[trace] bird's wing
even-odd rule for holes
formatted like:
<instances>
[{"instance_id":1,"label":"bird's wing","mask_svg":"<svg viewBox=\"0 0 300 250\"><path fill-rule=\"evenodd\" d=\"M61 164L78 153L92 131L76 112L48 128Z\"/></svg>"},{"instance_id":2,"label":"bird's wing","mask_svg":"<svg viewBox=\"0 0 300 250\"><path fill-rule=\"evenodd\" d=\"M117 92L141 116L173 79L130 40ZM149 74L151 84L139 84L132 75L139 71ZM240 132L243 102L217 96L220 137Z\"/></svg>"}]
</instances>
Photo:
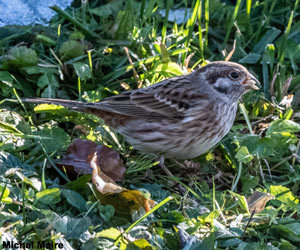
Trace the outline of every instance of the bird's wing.
<instances>
[{"instance_id":1,"label":"bird's wing","mask_svg":"<svg viewBox=\"0 0 300 250\"><path fill-rule=\"evenodd\" d=\"M89 103L67 100L42 98L32 99L23 99L24 102L39 103L51 103L64 106L77 111L95 113L95 111L107 111L113 113L134 117L158 119L166 118L177 119L184 119L187 110L190 114L194 112L193 108L195 100L208 98L199 92L199 91L191 81L192 78L188 76L181 76L168 79L146 88L124 92L118 95L107 98L99 102L93 103Z\"/></svg>"},{"instance_id":2,"label":"bird's wing","mask_svg":"<svg viewBox=\"0 0 300 250\"><path fill-rule=\"evenodd\" d=\"M193 104L191 100L192 95L195 94L194 87L189 78L182 76L168 79L159 83L143 89L125 92L119 95L107 98L102 101L92 104L88 104L87 108L92 108L135 117L148 118L155 118L160 119L166 117L176 119L183 119L185 111L191 108Z\"/></svg>"}]
</instances>

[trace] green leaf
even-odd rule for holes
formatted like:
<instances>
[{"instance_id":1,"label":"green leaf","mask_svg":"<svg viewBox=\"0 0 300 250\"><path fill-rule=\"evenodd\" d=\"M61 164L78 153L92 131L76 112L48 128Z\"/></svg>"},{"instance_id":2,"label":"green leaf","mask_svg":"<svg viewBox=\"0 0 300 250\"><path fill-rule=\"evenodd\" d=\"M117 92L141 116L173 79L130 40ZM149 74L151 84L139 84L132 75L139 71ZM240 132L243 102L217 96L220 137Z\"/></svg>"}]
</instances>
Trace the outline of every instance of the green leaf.
<instances>
[{"instance_id":1,"label":"green leaf","mask_svg":"<svg viewBox=\"0 0 300 250\"><path fill-rule=\"evenodd\" d=\"M166 63L162 63L157 66L154 70L154 72L156 72L166 76L173 76L182 75L183 73L180 67L177 63L172 62L168 62Z\"/></svg>"},{"instance_id":2,"label":"green leaf","mask_svg":"<svg viewBox=\"0 0 300 250\"><path fill-rule=\"evenodd\" d=\"M133 243L137 248L138 249L145 249L149 250L153 249L153 250L157 248L153 248L150 244L146 239L138 239L134 241L133 241L132 245ZM128 250L131 248L127 248ZM133 247L132 249L134 249Z\"/></svg>"},{"instance_id":3,"label":"green leaf","mask_svg":"<svg viewBox=\"0 0 300 250\"><path fill-rule=\"evenodd\" d=\"M78 193L74 191L65 189L63 190L62 191L63 196L64 195L66 199L69 204L75 207L81 212L82 212L86 211L86 200Z\"/></svg>"},{"instance_id":4,"label":"green leaf","mask_svg":"<svg viewBox=\"0 0 300 250\"><path fill-rule=\"evenodd\" d=\"M116 39L126 39L133 29L134 25L135 17L134 10L132 5L132 1L126 1L126 7L125 11L121 11L119 12L115 21L115 27L117 27L117 29L114 35Z\"/></svg>"},{"instance_id":5,"label":"green leaf","mask_svg":"<svg viewBox=\"0 0 300 250\"><path fill-rule=\"evenodd\" d=\"M1 82L9 87L13 87L13 84L14 80L11 74L7 71L0 71L0 82Z\"/></svg>"},{"instance_id":6,"label":"green leaf","mask_svg":"<svg viewBox=\"0 0 300 250\"><path fill-rule=\"evenodd\" d=\"M29 124L24 120L24 118L17 113L12 111L2 110L1 109L0 116L0 131L6 131L12 133L18 133L22 134L23 133L27 133L25 134L31 133L31 129Z\"/></svg>"},{"instance_id":7,"label":"green leaf","mask_svg":"<svg viewBox=\"0 0 300 250\"><path fill-rule=\"evenodd\" d=\"M295 221L294 219L288 218L283 218L277 223L280 225L274 225L272 228L276 233L280 235L280 237L284 238L287 240L291 242L297 242L297 245L299 245L300 241L300 223Z\"/></svg>"},{"instance_id":8,"label":"green leaf","mask_svg":"<svg viewBox=\"0 0 300 250\"><path fill-rule=\"evenodd\" d=\"M60 232L64 235L66 239L74 239L78 240L79 239L81 234L88 230L89 226L91 225L91 221L90 218L86 217L82 218L73 218L69 216L65 216L57 219L53 225L54 229L59 232Z\"/></svg>"},{"instance_id":9,"label":"green leaf","mask_svg":"<svg viewBox=\"0 0 300 250\"><path fill-rule=\"evenodd\" d=\"M267 135L271 135L271 134L276 132L279 133L283 132L290 133L295 133L300 131L300 124L297 123L293 121L289 120L280 120L282 119L274 121L273 121L267 131Z\"/></svg>"},{"instance_id":10,"label":"green leaf","mask_svg":"<svg viewBox=\"0 0 300 250\"><path fill-rule=\"evenodd\" d=\"M121 1L111 1L106 4L103 4L99 7L95 8L91 8L90 11L94 14L102 18L105 18L110 16L113 15L117 14L122 8L123 2Z\"/></svg>"},{"instance_id":11,"label":"green leaf","mask_svg":"<svg viewBox=\"0 0 300 250\"><path fill-rule=\"evenodd\" d=\"M251 161L252 161L253 157L253 155L249 153L248 148L246 146L242 146L238 151L235 156L237 160L243 163L247 163Z\"/></svg>"},{"instance_id":12,"label":"green leaf","mask_svg":"<svg viewBox=\"0 0 300 250\"><path fill-rule=\"evenodd\" d=\"M241 176L242 188L243 192L249 192L250 190L255 188L259 183L259 178L258 176L254 176L250 175L246 174L248 175L243 175Z\"/></svg>"},{"instance_id":13,"label":"green leaf","mask_svg":"<svg viewBox=\"0 0 300 250\"><path fill-rule=\"evenodd\" d=\"M100 214L101 218L102 218L107 222L111 219L115 212L115 210L113 206L111 205L100 205Z\"/></svg>"},{"instance_id":14,"label":"green leaf","mask_svg":"<svg viewBox=\"0 0 300 250\"><path fill-rule=\"evenodd\" d=\"M80 62L77 62L73 64L75 71L78 77L79 75L80 79L84 81L91 78L92 77L91 70L88 64Z\"/></svg>"},{"instance_id":15,"label":"green leaf","mask_svg":"<svg viewBox=\"0 0 300 250\"><path fill-rule=\"evenodd\" d=\"M297 204L299 201L296 196L292 193L290 189L286 187L280 185L276 186L272 185L271 187L270 185L270 194L274 195L278 201L279 200L282 201L282 202L287 204L290 201L288 200L292 201Z\"/></svg>"},{"instance_id":16,"label":"green leaf","mask_svg":"<svg viewBox=\"0 0 300 250\"><path fill-rule=\"evenodd\" d=\"M5 97L6 97L10 96L12 92L12 88L20 89L22 88L18 85L14 83L14 80L11 74L7 71L0 71L0 93L2 92Z\"/></svg>"},{"instance_id":17,"label":"green leaf","mask_svg":"<svg viewBox=\"0 0 300 250\"><path fill-rule=\"evenodd\" d=\"M242 195L240 195L229 190L230 194L231 194L238 199L238 203L243 210L250 214L248 209L248 205L246 197Z\"/></svg>"},{"instance_id":18,"label":"green leaf","mask_svg":"<svg viewBox=\"0 0 300 250\"><path fill-rule=\"evenodd\" d=\"M278 36L281 32L281 30L277 29L273 27L271 27L261 39L255 46L253 49L253 52L260 54L264 51L266 46L274 41Z\"/></svg>"},{"instance_id":19,"label":"green leaf","mask_svg":"<svg viewBox=\"0 0 300 250\"><path fill-rule=\"evenodd\" d=\"M70 41L68 41L64 42L59 50L60 55L62 56L61 59L67 61L65 60L69 60L69 59L84 55L85 54L86 46L79 42L72 40Z\"/></svg>"},{"instance_id":20,"label":"green leaf","mask_svg":"<svg viewBox=\"0 0 300 250\"><path fill-rule=\"evenodd\" d=\"M37 144L42 143L44 147L45 147L47 151L52 152L57 151L68 146L70 143L70 139L68 134L62 129L57 127L58 128L53 127L55 128L44 128L40 131L36 131L32 134L38 136L35 140Z\"/></svg>"},{"instance_id":21,"label":"green leaf","mask_svg":"<svg viewBox=\"0 0 300 250\"><path fill-rule=\"evenodd\" d=\"M215 234L213 231L207 238L206 236L202 242L196 242L190 246L189 250L203 250L214 249L215 243Z\"/></svg>"},{"instance_id":22,"label":"green leaf","mask_svg":"<svg viewBox=\"0 0 300 250\"><path fill-rule=\"evenodd\" d=\"M268 44L266 47L265 52L266 58L268 63L270 64L272 70L275 60L275 46L272 44Z\"/></svg>"},{"instance_id":23,"label":"green leaf","mask_svg":"<svg viewBox=\"0 0 300 250\"><path fill-rule=\"evenodd\" d=\"M42 88L46 88L41 95L41 97L46 98L52 98L56 96L56 91L59 86L59 84L55 75L53 74L43 74L38 80L37 85Z\"/></svg>"},{"instance_id":24,"label":"green leaf","mask_svg":"<svg viewBox=\"0 0 300 250\"><path fill-rule=\"evenodd\" d=\"M118 229L114 228L108 228L110 229L103 230L97 233L95 237L103 237L115 240L121 235L121 233Z\"/></svg>"},{"instance_id":25,"label":"green leaf","mask_svg":"<svg viewBox=\"0 0 300 250\"><path fill-rule=\"evenodd\" d=\"M178 224L184 221L185 221L185 217L183 216L181 212L173 210L174 211L168 211L168 212L163 214L162 217L162 219L165 219L167 221L172 221L172 223L176 223Z\"/></svg>"},{"instance_id":26,"label":"green leaf","mask_svg":"<svg viewBox=\"0 0 300 250\"><path fill-rule=\"evenodd\" d=\"M1 198L0 202L8 203L8 204L12 203L12 199L9 197L8 197L10 193L10 191L7 187L4 186L6 185L0 185L0 198ZM5 189L3 188L5 187Z\"/></svg>"},{"instance_id":27,"label":"green leaf","mask_svg":"<svg viewBox=\"0 0 300 250\"><path fill-rule=\"evenodd\" d=\"M60 202L61 198L60 199L61 190L60 192L59 188L54 188L50 189L46 189L37 193L36 194L37 201L47 205L55 204L59 202Z\"/></svg>"},{"instance_id":28,"label":"green leaf","mask_svg":"<svg viewBox=\"0 0 300 250\"><path fill-rule=\"evenodd\" d=\"M253 53L252 52L250 53L241 59L240 58L239 63L246 64L255 64L260 60L261 56L261 54Z\"/></svg>"},{"instance_id":29,"label":"green leaf","mask_svg":"<svg viewBox=\"0 0 300 250\"><path fill-rule=\"evenodd\" d=\"M22 46L18 47L14 47L9 51L7 55L6 55L3 57L7 60L4 62L4 67L6 68L15 67L20 68L28 66L36 65L38 60L37 54L36 54L35 50L28 48L25 46Z\"/></svg>"}]
</instances>

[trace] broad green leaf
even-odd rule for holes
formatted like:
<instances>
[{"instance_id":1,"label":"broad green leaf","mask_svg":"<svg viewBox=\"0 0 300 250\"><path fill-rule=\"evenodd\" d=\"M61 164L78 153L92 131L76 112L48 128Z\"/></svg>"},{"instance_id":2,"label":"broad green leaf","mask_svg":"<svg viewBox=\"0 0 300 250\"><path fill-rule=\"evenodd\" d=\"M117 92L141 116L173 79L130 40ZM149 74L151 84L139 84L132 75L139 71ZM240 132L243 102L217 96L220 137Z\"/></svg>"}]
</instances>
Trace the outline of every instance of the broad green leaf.
<instances>
[{"instance_id":1,"label":"broad green leaf","mask_svg":"<svg viewBox=\"0 0 300 250\"><path fill-rule=\"evenodd\" d=\"M162 63L157 66L154 70L155 72L168 76L173 76L182 75L183 73L180 67L177 63L172 62L168 62L166 63Z\"/></svg>"},{"instance_id":2,"label":"broad green leaf","mask_svg":"<svg viewBox=\"0 0 300 250\"><path fill-rule=\"evenodd\" d=\"M68 203L73 206L77 208L78 210L82 212L86 211L86 201L80 194L76 192L71 190L64 189L63 188L62 193L65 197Z\"/></svg>"},{"instance_id":3,"label":"broad green leaf","mask_svg":"<svg viewBox=\"0 0 300 250\"><path fill-rule=\"evenodd\" d=\"M46 150L50 152L53 152L61 149L67 147L70 143L70 138L68 134L62 129L58 127L53 127L55 128L43 128L42 130L33 132L33 134L38 137L36 137L35 140L38 144L42 143Z\"/></svg>"},{"instance_id":4,"label":"broad green leaf","mask_svg":"<svg viewBox=\"0 0 300 250\"><path fill-rule=\"evenodd\" d=\"M241 176L242 188L243 192L249 192L250 190L255 188L259 183L259 178L258 176L254 176L250 175L246 174L248 175L243 175Z\"/></svg>"},{"instance_id":5,"label":"broad green leaf","mask_svg":"<svg viewBox=\"0 0 300 250\"><path fill-rule=\"evenodd\" d=\"M102 218L107 222L111 219L115 212L115 210L113 206L111 205L100 205L100 214L101 218Z\"/></svg>"},{"instance_id":6,"label":"broad green leaf","mask_svg":"<svg viewBox=\"0 0 300 250\"><path fill-rule=\"evenodd\" d=\"M229 191L230 193L231 194L238 199L238 203L242 209L248 213L249 213L247 200L245 196L241 195L238 194L231 191Z\"/></svg>"},{"instance_id":7,"label":"broad green leaf","mask_svg":"<svg viewBox=\"0 0 300 250\"><path fill-rule=\"evenodd\" d=\"M26 122L22 116L15 112L6 110L1 110L0 115L0 131L5 131L11 133L16 133L23 134L23 133L27 134L31 133L31 129L29 124Z\"/></svg>"},{"instance_id":8,"label":"broad green leaf","mask_svg":"<svg viewBox=\"0 0 300 250\"><path fill-rule=\"evenodd\" d=\"M252 52L250 53L241 59L240 58L239 63L246 64L255 64L260 60L261 56L261 54L253 53Z\"/></svg>"},{"instance_id":9,"label":"broad green leaf","mask_svg":"<svg viewBox=\"0 0 300 250\"><path fill-rule=\"evenodd\" d=\"M2 194L2 199L7 198L9 196L10 192L11 191L7 188L9 187L5 187L5 190L4 188L4 184L0 185L0 198Z\"/></svg>"},{"instance_id":10,"label":"broad green leaf","mask_svg":"<svg viewBox=\"0 0 300 250\"><path fill-rule=\"evenodd\" d=\"M278 233L280 236L280 237L284 238L289 241L293 242L297 242L297 245L299 245L300 241L300 223L295 221L294 219L289 218L285 218L277 222L280 224L272 226L272 231L275 231L277 235Z\"/></svg>"},{"instance_id":11,"label":"broad green leaf","mask_svg":"<svg viewBox=\"0 0 300 250\"><path fill-rule=\"evenodd\" d=\"M45 88L41 95L41 97L46 98L52 98L56 96L56 91L59 86L58 80L54 74L43 74L38 80L37 85L41 88Z\"/></svg>"},{"instance_id":12,"label":"broad green leaf","mask_svg":"<svg viewBox=\"0 0 300 250\"><path fill-rule=\"evenodd\" d=\"M61 198L60 199L61 190L60 192L59 188L54 188L50 189L46 189L37 193L36 194L37 201L47 205L55 204L59 202L60 202Z\"/></svg>"},{"instance_id":13,"label":"broad green leaf","mask_svg":"<svg viewBox=\"0 0 300 250\"><path fill-rule=\"evenodd\" d=\"M80 62L77 62L73 64L75 71L78 77L79 75L80 79L84 81L91 78L92 77L91 70L88 64Z\"/></svg>"},{"instance_id":14,"label":"broad green leaf","mask_svg":"<svg viewBox=\"0 0 300 250\"><path fill-rule=\"evenodd\" d=\"M91 222L90 218L86 217L82 218L73 218L69 216L64 216L64 217L56 219L53 224L54 229L58 232L62 233L66 239L73 239L78 240L80 237L82 233L84 233L88 229L91 224Z\"/></svg>"},{"instance_id":15,"label":"broad green leaf","mask_svg":"<svg viewBox=\"0 0 300 250\"><path fill-rule=\"evenodd\" d=\"M280 120L282 119L274 121L273 121L267 131L267 135L271 135L273 133L279 133L283 132L290 133L295 133L300 131L300 124L297 123L291 120Z\"/></svg>"},{"instance_id":16,"label":"broad green leaf","mask_svg":"<svg viewBox=\"0 0 300 250\"><path fill-rule=\"evenodd\" d=\"M94 8L90 8L89 12L90 11L94 14L102 18L105 18L117 13L122 9L123 2L121 1L111 1L106 4L102 4L100 7Z\"/></svg>"},{"instance_id":17,"label":"broad green leaf","mask_svg":"<svg viewBox=\"0 0 300 250\"><path fill-rule=\"evenodd\" d=\"M38 80L37 85L42 88L46 87L50 85L53 85L55 87L59 87L59 85L57 79L54 74L43 74Z\"/></svg>"},{"instance_id":18,"label":"broad green leaf","mask_svg":"<svg viewBox=\"0 0 300 250\"><path fill-rule=\"evenodd\" d=\"M197 242L190 247L189 250L203 250L214 249L215 243L215 237L216 237L214 232L212 232L209 236L204 238L201 243Z\"/></svg>"},{"instance_id":19,"label":"broad green leaf","mask_svg":"<svg viewBox=\"0 0 300 250\"><path fill-rule=\"evenodd\" d=\"M73 58L84 55L85 54L86 46L83 44L79 42L72 40L71 41L67 41L63 43L59 50L60 55L62 56L61 59L65 61L70 59Z\"/></svg>"},{"instance_id":20,"label":"broad green leaf","mask_svg":"<svg viewBox=\"0 0 300 250\"><path fill-rule=\"evenodd\" d=\"M271 185L273 186L270 186L270 193L275 196L276 199L281 201L285 203L288 203L289 199L290 200L297 204L299 201L297 197L293 194L289 188L280 185L278 186Z\"/></svg>"},{"instance_id":21,"label":"broad green leaf","mask_svg":"<svg viewBox=\"0 0 300 250\"><path fill-rule=\"evenodd\" d=\"M35 51L35 50L28 48L25 46L22 46L18 47L14 47L10 50L9 50L8 54L3 57L7 60L4 63L5 68L16 67L16 68L20 68L28 66L36 65L38 60L37 54Z\"/></svg>"},{"instance_id":22,"label":"broad green leaf","mask_svg":"<svg viewBox=\"0 0 300 250\"><path fill-rule=\"evenodd\" d=\"M112 227L108 229L106 229L101 231L96 234L96 237L103 237L115 240L121 235L121 232L117 229Z\"/></svg>"},{"instance_id":23,"label":"broad green leaf","mask_svg":"<svg viewBox=\"0 0 300 250\"><path fill-rule=\"evenodd\" d=\"M152 248L152 247L149 242L145 239L138 239L134 241L133 240L133 244L139 248L140 249L146 249L146 248L150 250L153 249L154 249L156 248Z\"/></svg>"},{"instance_id":24,"label":"broad green leaf","mask_svg":"<svg viewBox=\"0 0 300 250\"><path fill-rule=\"evenodd\" d=\"M255 46L253 49L253 52L260 54L264 51L266 46L274 41L278 36L281 32L281 30L275 28L275 27L271 27L261 39Z\"/></svg>"},{"instance_id":25,"label":"broad green leaf","mask_svg":"<svg viewBox=\"0 0 300 250\"><path fill-rule=\"evenodd\" d=\"M243 163L247 163L251 161L252 161L253 157L253 155L249 153L248 148L246 146L242 146L238 151L235 156L237 160Z\"/></svg>"},{"instance_id":26,"label":"broad green leaf","mask_svg":"<svg viewBox=\"0 0 300 250\"><path fill-rule=\"evenodd\" d=\"M54 104L40 104L34 107L34 111L38 113L41 112L47 112L47 111L55 113L61 111L61 110L65 110L66 109L62 106Z\"/></svg>"},{"instance_id":27,"label":"broad green leaf","mask_svg":"<svg viewBox=\"0 0 300 250\"><path fill-rule=\"evenodd\" d=\"M54 67L55 68L49 67L33 66L29 66L27 67L23 67L22 70L28 74L30 75L45 74L53 74L58 73L58 68Z\"/></svg>"},{"instance_id":28,"label":"broad green leaf","mask_svg":"<svg viewBox=\"0 0 300 250\"><path fill-rule=\"evenodd\" d=\"M174 223L178 224L186 220L185 219L185 218L181 212L174 210L170 211L167 211L169 212L163 214L162 217L162 219L165 219L167 221L172 221Z\"/></svg>"},{"instance_id":29,"label":"broad green leaf","mask_svg":"<svg viewBox=\"0 0 300 250\"><path fill-rule=\"evenodd\" d=\"M0 71L0 82L4 83L5 84L9 87L13 87L13 84L14 80L11 74L7 71Z\"/></svg>"}]
</instances>

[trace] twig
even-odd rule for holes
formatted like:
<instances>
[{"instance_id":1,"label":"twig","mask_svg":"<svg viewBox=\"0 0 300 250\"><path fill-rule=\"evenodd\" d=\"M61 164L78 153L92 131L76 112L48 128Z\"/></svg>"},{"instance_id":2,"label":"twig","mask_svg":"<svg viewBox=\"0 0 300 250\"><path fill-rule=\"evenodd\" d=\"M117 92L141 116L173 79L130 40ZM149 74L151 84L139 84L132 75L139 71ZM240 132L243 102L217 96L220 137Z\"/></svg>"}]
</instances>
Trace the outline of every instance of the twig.
<instances>
[{"instance_id":1,"label":"twig","mask_svg":"<svg viewBox=\"0 0 300 250\"><path fill-rule=\"evenodd\" d=\"M127 56L129 62L132 67L134 77L137 83L137 87L140 88L142 87L142 82L141 82L137 73L134 67L134 65L131 58L127 47L124 47L125 52Z\"/></svg>"},{"instance_id":2,"label":"twig","mask_svg":"<svg viewBox=\"0 0 300 250\"><path fill-rule=\"evenodd\" d=\"M251 123L252 127L253 127L258 124L272 117L273 115L274 114L269 114L269 115L258 120Z\"/></svg>"},{"instance_id":3,"label":"twig","mask_svg":"<svg viewBox=\"0 0 300 250\"><path fill-rule=\"evenodd\" d=\"M184 60L184 65L187 70L188 68L188 66L190 61L193 56L194 56L195 52L191 54Z\"/></svg>"},{"instance_id":4,"label":"twig","mask_svg":"<svg viewBox=\"0 0 300 250\"><path fill-rule=\"evenodd\" d=\"M285 162L293 158L294 156L294 154L291 155L287 157L283 158L283 160L273 166L271 169L272 170L276 169L276 168Z\"/></svg>"},{"instance_id":5,"label":"twig","mask_svg":"<svg viewBox=\"0 0 300 250\"><path fill-rule=\"evenodd\" d=\"M291 75L289 78L288 76L288 78L285 82L283 86L282 92L282 96L285 96L287 93L290 85L293 78Z\"/></svg>"},{"instance_id":6,"label":"twig","mask_svg":"<svg viewBox=\"0 0 300 250\"><path fill-rule=\"evenodd\" d=\"M247 224L243 232L242 236L242 240L243 240L247 229L250 224L251 221L255 213L255 210L253 210Z\"/></svg>"},{"instance_id":7,"label":"twig","mask_svg":"<svg viewBox=\"0 0 300 250\"><path fill-rule=\"evenodd\" d=\"M233 55L235 51L236 47L236 38L234 41L232 50L231 50L225 59L225 61L229 61Z\"/></svg>"},{"instance_id":8,"label":"twig","mask_svg":"<svg viewBox=\"0 0 300 250\"><path fill-rule=\"evenodd\" d=\"M275 94L274 89L274 85L278 75L278 70L274 75L270 85L270 92L271 96L274 96Z\"/></svg>"}]
</instances>

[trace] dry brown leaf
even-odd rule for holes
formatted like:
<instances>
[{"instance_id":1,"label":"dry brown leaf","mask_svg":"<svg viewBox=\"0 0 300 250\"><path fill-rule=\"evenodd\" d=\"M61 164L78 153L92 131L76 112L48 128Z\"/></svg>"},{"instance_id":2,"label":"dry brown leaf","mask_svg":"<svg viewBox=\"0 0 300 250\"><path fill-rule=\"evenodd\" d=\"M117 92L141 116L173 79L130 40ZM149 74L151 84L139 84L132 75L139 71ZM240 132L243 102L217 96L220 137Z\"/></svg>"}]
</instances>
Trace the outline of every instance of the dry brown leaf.
<instances>
[{"instance_id":1,"label":"dry brown leaf","mask_svg":"<svg viewBox=\"0 0 300 250\"><path fill-rule=\"evenodd\" d=\"M150 211L151 208L155 205L154 201L146 198L143 193L138 190L130 190L123 188L115 183L113 179L109 177L104 173L103 173L101 165L98 164L98 152L96 152L89 157L90 165L92 172L92 181L96 188L99 193L97 196L100 200L102 204L108 204L113 205L116 210L120 213L130 214L131 216L141 213L141 209L146 212Z\"/></svg>"},{"instance_id":2,"label":"dry brown leaf","mask_svg":"<svg viewBox=\"0 0 300 250\"><path fill-rule=\"evenodd\" d=\"M124 189L115 183L113 179L106 175L100 168L100 167L97 162L98 162L97 152L94 153L94 154L89 157L90 161L90 166L92 170L92 181L95 186L96 186L97 190L103 194L116 193L120 192Z\"/></svg>"},{"instance_id":3,"label":"dry brown leaf","mask_svg":"<svg viewBox=\"0 0 300 250\"><path fill-rule=\"evenodd\" d=\"M61 162L57 163L60 165L66 166L68 170L81 174L92 174L92 169L91 169L88 161L88 157L96 152L98 153L97 161L97 165L101 165L101 169L104 173L115 181L122 180L125 172L126 171L119 153L108 147L104 145L98 145L90 140L76 139L69 147L66 154L63 158Z\"/></svg>"},{"instance_id":4,"label":"dry brown leaf","mask_svg":"<svg viewBox=\"0 0 300 250\"><path fill-rule=\"evenodd\" d=\"M259 213L264 210L265 207L267 202L275 198L273 195L271 195L264 193L256 191L247 199L248 204L248 208L251 213L253 212L258 213Z\"/></svg>"}]
</instances>

